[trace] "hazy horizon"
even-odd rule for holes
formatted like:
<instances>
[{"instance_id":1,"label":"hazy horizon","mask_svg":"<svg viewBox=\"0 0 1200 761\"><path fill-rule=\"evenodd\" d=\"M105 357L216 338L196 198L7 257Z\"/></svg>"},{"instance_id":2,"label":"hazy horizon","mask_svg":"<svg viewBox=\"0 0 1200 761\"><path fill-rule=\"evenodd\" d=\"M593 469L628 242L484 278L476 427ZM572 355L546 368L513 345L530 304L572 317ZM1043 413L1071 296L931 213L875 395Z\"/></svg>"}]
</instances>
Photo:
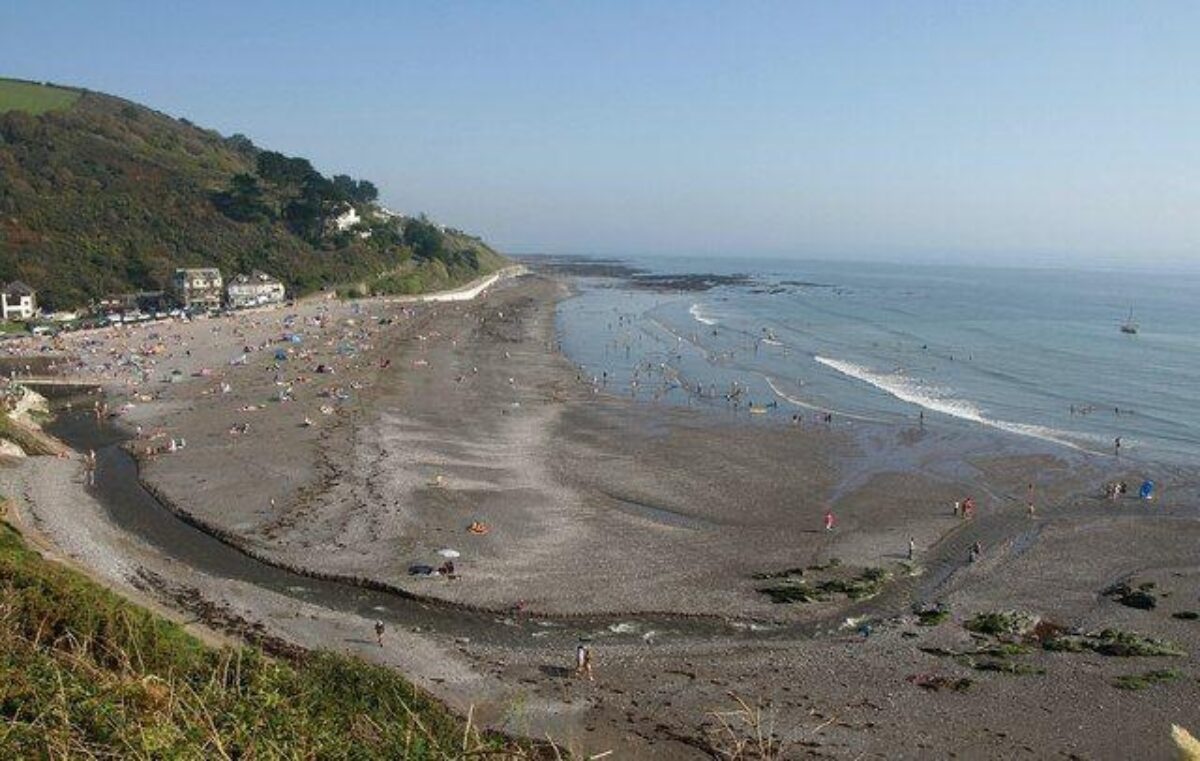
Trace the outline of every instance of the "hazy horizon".
<instances>
[{"instance_id":1,"label":"hazy horizon","mask_svg":"<svg viewBox=\"0 0 1200 761\"><path fill-rule=\"evenodd\" d=\"M1017 257L1002 261L985 259L916 254L905 257L831 255L788 253L754 253L743 255L732 253L652 252L639 251L635 248L625 251L583 251L511 250L505 253L519 259L540 257L636 263L644 259L666 262L687 261L693 265L688 271L703 272L706 262L744 261L750 264L778 264L799 267L808 264L826 265L833 264L927 268L959 267L985 270L1050 271L1090 273L1137 273L1159 275L1176 274L1189 277L1200 277L1200 261L1192 260L1128 261L1057 259L1049 255Z\"/></svg>"},{"instance_id":2,"label":"hazy horizon","mask_svg":"<svg viewBox=\"0 0 1200 761\"><path fill-rule=\"evenodd\" d=\"M1038 266L1200 269L1200 153L1193 135L1200 118L1199 6L1181 3L1014 3L991 7L952 4L614 3L601 5L460 3L345 9L314 3L213 4L187 8L123 2L95 8L46 1L0 11L0 75L88 87L137 101L226 134L245 133L262 146L310 158L320 169L372 179L387 206L476 232L505 251L608 255L713 256Z\"/></svg>"}]
</instances>

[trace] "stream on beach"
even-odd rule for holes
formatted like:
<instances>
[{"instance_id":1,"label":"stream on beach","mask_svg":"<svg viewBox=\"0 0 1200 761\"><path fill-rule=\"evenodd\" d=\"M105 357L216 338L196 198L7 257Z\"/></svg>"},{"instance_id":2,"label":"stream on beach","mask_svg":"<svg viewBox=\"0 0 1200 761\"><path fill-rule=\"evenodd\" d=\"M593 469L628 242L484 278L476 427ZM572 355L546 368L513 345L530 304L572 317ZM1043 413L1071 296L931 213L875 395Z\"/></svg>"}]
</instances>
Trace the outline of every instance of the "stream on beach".
<instances>
[{"instance_id":1,"label":"stream on beach","mask_svg":"<svg viewBox=\"0 0 1200 761\"><path fill-rule=\"evenodd\" d=\"M194 570L215 577L239 581L310 604L358 616L382 620L389 625L486 644L523 647L570 648L575 641L603 638L607 641L651 641L682 638L757 638L799 633L795 628L709 618L655 615L547 617L481 611L420 599L395 592L367 588L348 581L319 579L259 560L184 520L169 509L141 484L136 461L121 445L130 437L119 425L99 423L91 412L90 397L85 403L60 410L46 430L78 451L96 450L97 462L95 484L89 489L112 522L122 530Z\"/></svg>"}]
</instances>

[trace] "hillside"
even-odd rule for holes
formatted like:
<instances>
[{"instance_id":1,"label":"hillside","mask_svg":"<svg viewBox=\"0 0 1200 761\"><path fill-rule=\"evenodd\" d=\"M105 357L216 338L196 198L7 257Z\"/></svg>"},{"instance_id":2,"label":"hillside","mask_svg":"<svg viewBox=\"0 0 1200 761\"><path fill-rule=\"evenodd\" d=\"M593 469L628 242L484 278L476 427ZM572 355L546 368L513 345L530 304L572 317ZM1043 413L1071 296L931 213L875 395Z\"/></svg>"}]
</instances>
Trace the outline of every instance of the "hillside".
<instances>
[{"instance_id":1,"label":"hillside","mask_svg":"<svg viewBox=\"0 0 1200 761\"><path fill-rule=\"evenodd\" d=\"M262 643L281 654L273 659L258 647L216 649L205 645L178 626L125 601L69 569L47 561L28 549L15 528L0 520L0 694L0 754L5 758L131 757L136 758L373 758L440 759L473 756L493 758L551 757L546 749L478 732L391 670L334 653L306 653L269 640Z\"/></svg>"},{"instance_id":2,"label":"hillside","mask_svg":"<svg viewBox=\"0 0 1200 761\"><path fill-rule=\"evenodd\" d=\"M24 81L0 79L0 102L4 110L17 110L34 115L38 115L47 111L64 109L73 104L79 97L80 92L64 88L52 87Z\"/></svg>"},{"instance_id":3,"label":"hillside","mask_svg":"<svg viewBox=\"0 0 1200 761\"><path fill-rule=\"evenodd\" d=\"M332 286L354 285L356 291L411 291L460 283L500 266L505 260L479 239L415 218L394 217L378 208L374 184L342 175L326 178L303 159L263 150L241 135L227 137L123 99L94 92L0 79L0 280L21 279L38 290L41 303L50 308L78 307L105 295L163 288L176 266L219 266L227 276L259 268L281 278L297 295ZM338 229L335 220L353 208L361 221L347 229Z\"/></svg>"}]
</instances>

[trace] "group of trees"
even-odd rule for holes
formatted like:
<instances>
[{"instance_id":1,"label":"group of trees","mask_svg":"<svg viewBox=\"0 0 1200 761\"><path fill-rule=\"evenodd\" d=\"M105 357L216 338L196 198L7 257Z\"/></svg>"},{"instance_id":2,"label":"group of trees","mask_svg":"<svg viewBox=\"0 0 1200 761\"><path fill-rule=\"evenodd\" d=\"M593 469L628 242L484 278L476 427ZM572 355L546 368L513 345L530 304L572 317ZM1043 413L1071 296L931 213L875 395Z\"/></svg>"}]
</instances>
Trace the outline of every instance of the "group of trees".
<instances>
[{"instance_id":1,"label":"group of trees","mask_svg":"<svg viewBox=\"0 0 1200 761\"><path fill-rule=\"evenodd\" d=\"M414 258L420 261L440 261L450 268L467 268L475 271L479 266L478 252L472 247L460 245L457 238L452 239L435 225L423 217L408 219L403 228L403 242L412 250Z\"/></svg>"},{"instance_id":2,"label":"group of trees","mask_svg":"<svg viewBox=\"0 0 1200 761\"><path fill-rule=\"evenodd\" d=\"M255 173L243 172L234 176L227 187L213 196L214 205L229 218L239 222L252 222L281 220L297 235L317 246L325 241L329 220L352 206L361 206L378 200L378 190L373 183L341 174L327 178L314 169L308 160L300 157L288 157L281 153L256 149L247 137L237 135L228 140L236 150L254 158Z\"/></svg>"}]
</instances>

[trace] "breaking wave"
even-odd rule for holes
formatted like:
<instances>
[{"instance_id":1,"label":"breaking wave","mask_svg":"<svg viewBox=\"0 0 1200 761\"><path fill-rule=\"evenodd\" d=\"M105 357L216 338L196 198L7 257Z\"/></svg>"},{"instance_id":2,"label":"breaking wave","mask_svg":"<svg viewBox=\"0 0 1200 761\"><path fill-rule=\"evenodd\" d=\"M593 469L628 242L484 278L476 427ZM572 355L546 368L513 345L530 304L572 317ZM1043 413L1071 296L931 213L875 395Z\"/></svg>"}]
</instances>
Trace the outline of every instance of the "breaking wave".
<instances>
[{"instance_id":1,"label":"breaking wave","mask_svg":"<svg viewBox=\"0 0 1200 761\"><path fill-rule=\"evenodd\" d=\"M771 389L778 397L795 406L821 412L828 412L826 409L803 401L797 398L791 396L781 390L771 377L763 375L764 380Z\"/></svg>"},{"instance_id":2,"label":"breaking wave","mask_svg":"<svg viewBox=\"0 0 1200 761\"><path fill-rule=\"evenodd\" d=\"M704 314L701 307L698 303L693 303L688 311L691 316L700 323L707 325L714 325L719 324L717 320Z\"/></svg>"},{"instance_id":3,"label":"breaking wave","mask_svg":"<svg viewBox=\"0 0 1200 761\"><path fill-rule=\"evenodd\" d=\"M887 421L876 418L839 411L809 403L788 394L782 390L772 377L763 374L761 376L776 396L794 406L823 413L828 412L837 414L841 417L867 422L882 423Z\"/></svg>"},{"instance_id":4,"label":"breaking wave","mask_svg":"<svg viewBox=\"0 0 1200 761\"><path fill-rule=\"evenodd\" d=\"M814 356L815 361L837 372L870 385L902 401L919 406L927 410L1012 433L1055 443L1082 451L1089 449L1083 442L1092 437L1037 425L1011 422L989 418L972 402L955 398L936 388L931 387L900 372L886 373L877 372L847 361Z\"/></svg>"}]
</instances>

